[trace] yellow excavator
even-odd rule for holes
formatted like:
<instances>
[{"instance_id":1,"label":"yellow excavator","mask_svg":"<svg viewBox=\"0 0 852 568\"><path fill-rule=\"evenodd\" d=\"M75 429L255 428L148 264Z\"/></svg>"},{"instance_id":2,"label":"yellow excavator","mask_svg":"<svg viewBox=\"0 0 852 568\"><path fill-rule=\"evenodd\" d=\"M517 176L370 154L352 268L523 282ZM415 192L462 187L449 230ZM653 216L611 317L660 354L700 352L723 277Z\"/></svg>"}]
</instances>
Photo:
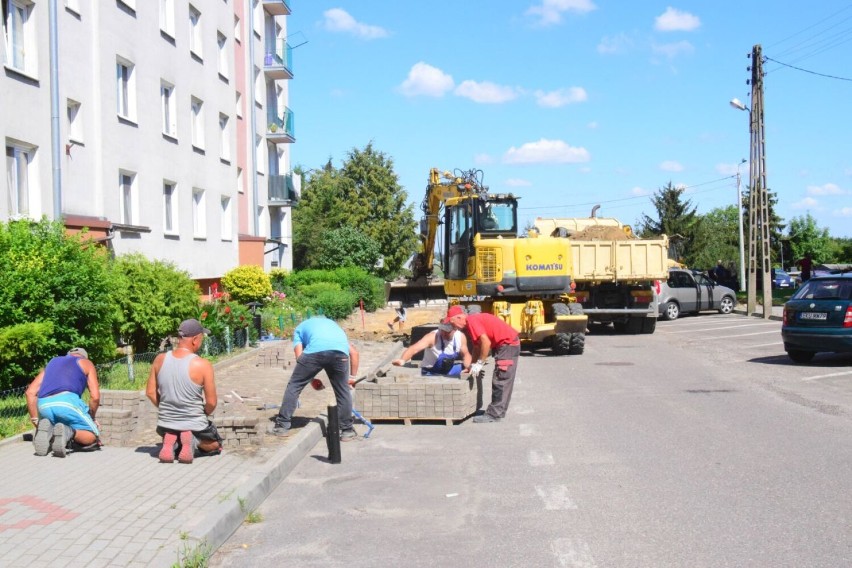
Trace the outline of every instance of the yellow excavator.
<instances>
[{"instance_id":1,"label":"yellow excavator","mask_svg":"<svg viewBox=\"0 0 852 568\"><path fill-rule=\"evenodd\" d=\"M443 273L443 290L450 303L464 305L469 312L481 311L494 314L519 331L523 349L550 348L555 355L581 354L584 350L587 319L574 294L572 255L568 239L556 236L541 237L535 230L519 238L518 215L518 198L511 194L492 194L484 184L482 170L456 170L452 173L432 168L430 172L425 196L422 204L421 237L422 251L416 256L412 265L413 282L432 281L436 243L441 242L440 263Z\"/></svg>"}]
</instances>

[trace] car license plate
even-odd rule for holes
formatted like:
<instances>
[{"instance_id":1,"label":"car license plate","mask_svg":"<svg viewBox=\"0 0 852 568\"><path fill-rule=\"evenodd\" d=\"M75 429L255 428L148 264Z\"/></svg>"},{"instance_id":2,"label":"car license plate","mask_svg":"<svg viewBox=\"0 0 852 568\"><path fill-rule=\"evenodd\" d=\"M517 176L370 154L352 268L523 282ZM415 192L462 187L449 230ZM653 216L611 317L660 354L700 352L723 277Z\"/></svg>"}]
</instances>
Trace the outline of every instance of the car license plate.
<instances>
[{"instance_id":1,"label":"car license plate","mask_svg":"<svg viewBox=\"0 0 852 568\"><path fill-rule=\"evenodd\" d=\"M827 313L821 312L804 312L799 314L799 319L804 320L827 320Z\"/></svg>"}]
</instances>

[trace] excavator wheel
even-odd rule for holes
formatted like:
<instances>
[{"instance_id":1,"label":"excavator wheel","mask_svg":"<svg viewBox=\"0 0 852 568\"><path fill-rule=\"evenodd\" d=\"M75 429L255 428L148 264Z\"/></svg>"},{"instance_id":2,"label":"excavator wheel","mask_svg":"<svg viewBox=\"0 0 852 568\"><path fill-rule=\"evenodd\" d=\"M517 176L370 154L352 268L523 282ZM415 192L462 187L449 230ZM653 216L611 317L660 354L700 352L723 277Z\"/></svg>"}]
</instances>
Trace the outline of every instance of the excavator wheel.
<instances>
[{"instance_id":1,"label":"excavator wheel","mask_svg":"<svg viewBox=\"0 0 852 568\"><path fill-rule=\"evenodd\" d=\"M569 306L564 303L555 303L551 305L554 318L558 316L572 315Z\"/></svg>"},{"instance_id":2,"label":"excavator wheel","mask_svg":"<svg viewBox=\"0 0 852 568\"><path fill-rule=\"evenodd\" d=\"M570 346L568 354L573 355L581 355L584 351L585 339L585 335L582 333L572 333L570 340Z\"/></svg>"},{"instance_id":3,"label":"excavator wheel","mask_svg":"<svg viewBox=\"0 0 852 568\"><path fill-rule=\"evenodd\" d=\"M557 333L553 338L552 350L554 355L561 356L571 354L572 341L571 336L574 334L564 333Z\"/></svg>"}]
</instances>

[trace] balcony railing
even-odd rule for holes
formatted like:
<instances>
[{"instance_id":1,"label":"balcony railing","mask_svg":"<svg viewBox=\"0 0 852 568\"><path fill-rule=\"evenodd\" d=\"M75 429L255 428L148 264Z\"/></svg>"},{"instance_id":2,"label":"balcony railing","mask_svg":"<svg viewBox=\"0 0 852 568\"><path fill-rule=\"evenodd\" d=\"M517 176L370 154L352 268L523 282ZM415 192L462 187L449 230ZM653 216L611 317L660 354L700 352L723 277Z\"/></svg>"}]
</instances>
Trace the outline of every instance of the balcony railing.
<instances>
[{"instance_id":1,"label":"balcony railing","mask_svg":"<svg viewBox=\"0 0 852 568\"><path fill-rule=\"evenodd\" d=\"M263 8L270 14L275 16L291 15L290 0L263 0Z\"/></svg>"},{"instance_id":2,"label":"balcony railing","mask_svg":"<svg viewBox=\"0 0 852 568\"><path fill-rule=\"evenodd\" d=\"M292 64L292 48L282 39L271 39L267 40L264 61L264 70L267 76L273 79L293 79Z\"/></svg>"},{"instance_id":3,"label":"balcony railing","mask_svg":"<svg viewBox=\"0 0 852 568\"><path fill-rule=\"evenodd\" d=\"M295 142L294 129L294 113L286 106L279 115L277 108L272 107L268 109L267 120L267 139L275 143L290 143Z\"/></svg>"},{"instance_id":4,"label":"balcony railing","mask_svg":"<svg viewBox=\"0 0 852 568\"><path fill-rule=\"evenodd\" d=\"M284 174L280 175L269 175L269 183L268 204L272 206L279 205L291 205L297 201L297 196L293 184L293 178L292 174Z\"/></svg>"}]
</instances>

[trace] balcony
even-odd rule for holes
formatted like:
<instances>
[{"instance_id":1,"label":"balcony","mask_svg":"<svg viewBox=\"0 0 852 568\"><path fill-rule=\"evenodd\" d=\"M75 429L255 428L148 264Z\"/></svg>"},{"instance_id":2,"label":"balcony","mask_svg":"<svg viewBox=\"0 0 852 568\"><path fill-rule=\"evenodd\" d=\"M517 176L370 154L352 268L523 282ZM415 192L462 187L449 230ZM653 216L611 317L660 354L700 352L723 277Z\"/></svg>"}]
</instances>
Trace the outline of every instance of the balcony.
<instances>
[{"instance_id":1,"label":"balcony","mask_svg":"<svg viewBox=\"0 0 852 568\"><path fill-rule=\"evenodd\" d=\"M298 199L293 186L293 178L292 174L286 174L282 175L270 175L268 187L268 206L291 206L295 204Z\"/></svg>"},{"instance_id":2,"label":"balcony","mask_svg":"<svg viewBox=\"0 0 852 568\"><path fill-rule=\"evenodd\" d=\"M266 50L264 60L264 72L268 78L277 80L282 79L293 79L292 64L292 48L282 39L272 39L266 41Z\"/></svg>"},{"instance_id":3,"label":"balcony","mask_svg":"<svg viewBox=\"0 0 852 568\"><path fill-rule=\"evenodd\" d=\"M273 143L291 143L295 142L294 129L294 117L293 113L289 108L285 107L281 113L274 107L270 107L267 116L267 128L266 139Z\"/></svg>"},{"instance_id":4,"label":"balcony","mask_svg":"<svg viewBox=\"0 0 852 568\"><path fill-rule=\"evenodd\" d=\"M291 9L289 4L289 0L262 0L263 7L266 12L274 16L285 16L291 14Z\"/></svg>"}]
</instances>

